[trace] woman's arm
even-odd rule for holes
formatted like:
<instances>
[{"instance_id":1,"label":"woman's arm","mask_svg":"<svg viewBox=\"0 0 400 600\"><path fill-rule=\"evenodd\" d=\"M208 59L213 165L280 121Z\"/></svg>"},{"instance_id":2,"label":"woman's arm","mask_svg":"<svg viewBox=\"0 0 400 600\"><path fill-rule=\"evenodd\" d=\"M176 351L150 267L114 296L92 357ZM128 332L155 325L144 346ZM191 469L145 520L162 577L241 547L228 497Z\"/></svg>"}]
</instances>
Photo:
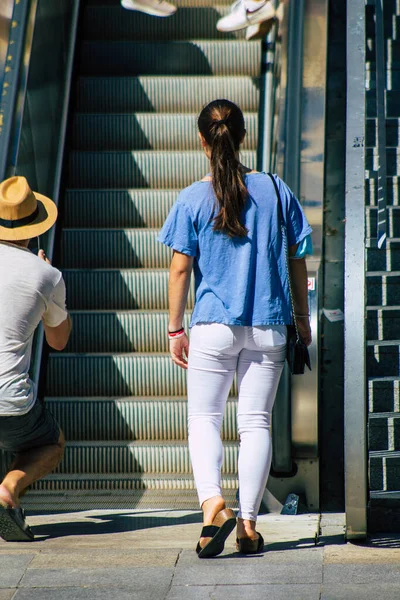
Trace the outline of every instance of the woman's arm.
<instances>
[{"instance_id":1,"label":"woman's arm","mask_svg":"<svg viewBox=\"0 0 400 600\"><path fill-rule=\"evenodd\" d=\"M193 266L193 257L185 254L174 251L170 267L168 290L169 304L169 322L168 331L173 332L182 328L184 315L190 283L191 274ZM170 351L173 362L183 368L187 368L187 359L189 351L189 342L186 334L181 337L170 340Z\"/></svg>"},{"instance_id":2,"label":"woman's arm","mask_svg":"<svg viewBox=\"0 0 400 600\"><path fill-rule=\"evenodd\" d=\"M311 344L312 339L311 332L309 315L308 296L308 283L306 263L305 258L298 259L292 258L296 255L297 245L289 247L289 268L293 297L295 317L299 333L303 341L307 346Z\"/></svg>"}]
</instances>

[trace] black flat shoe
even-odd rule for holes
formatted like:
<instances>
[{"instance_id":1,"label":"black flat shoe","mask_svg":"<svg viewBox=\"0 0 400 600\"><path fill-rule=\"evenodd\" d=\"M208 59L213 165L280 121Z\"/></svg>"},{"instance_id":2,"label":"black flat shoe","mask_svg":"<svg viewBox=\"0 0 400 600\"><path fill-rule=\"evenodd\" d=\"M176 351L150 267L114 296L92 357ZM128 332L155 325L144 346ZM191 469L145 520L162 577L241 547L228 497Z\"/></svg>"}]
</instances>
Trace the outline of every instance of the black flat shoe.
<instances>
[{"instance_id":1,"label":"black flat shoe","mask_svg":"<svg viewBox=\"0 0 400 600\"><path fill-rule=\"evenodd\" d=\"M249 538L236 538L236 547L239 553L246 554L254 554L262 552L264 548L264 540L262 536L259 532L256 532L259 537L253 540Z\"/></svg>"},{"instance_id":2,"label":"black flat shoe","mask_svg":"<svg viewBox=\"0 0 400 600\"><path fill-rule=\"evenodd\" d=\"M198 541L196 549L199 558L210 558L218 555L222 553L226 539L236 526L236 517L234 512L230 509L224 509L218 513L214 520L212 525L204 526L202 529L200 537L209 538L211 539L203 548Z\"/></svg>"},{"instance_id":3,"label":"black flat shoe","mask_svg":"<svg viewBox=\"0 0 400 600\"><path fill-rule=\"evenodd\" d=\"M9 542L28 542L34 540L34 536L31 530L25 520L25 512L20 508L4 507L0 504L0 537Z\"/></svg>"}]
</instances>

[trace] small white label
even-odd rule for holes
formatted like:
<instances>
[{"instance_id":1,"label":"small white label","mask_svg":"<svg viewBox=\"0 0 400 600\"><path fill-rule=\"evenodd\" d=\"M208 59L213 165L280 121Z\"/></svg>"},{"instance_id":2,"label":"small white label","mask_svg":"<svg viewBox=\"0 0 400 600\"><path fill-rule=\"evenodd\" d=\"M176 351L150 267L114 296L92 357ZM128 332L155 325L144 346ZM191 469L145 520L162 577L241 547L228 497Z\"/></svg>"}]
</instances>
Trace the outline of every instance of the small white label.
<instances>
[{"instance_id":1,"label":"small white label","mask_svg":"<svg viewBox=\"0 0 400 600\"><path fill-rule=\"evenodd\" d=\"M323 308L323 312L325 316L330 322L343 321L344 319L344 314L341 309L327 309Z\"/></svg>"},{"instance_id":2,"label":"small white label","mask_svg":"<svg viewBox=\"0 0 400 600\"><path fill-rule=\"evenodd\" d=\"M315 277L309 277L308 280L308 291L315 291L316 285L316 281Z\"/></svg>"}]
</instances>

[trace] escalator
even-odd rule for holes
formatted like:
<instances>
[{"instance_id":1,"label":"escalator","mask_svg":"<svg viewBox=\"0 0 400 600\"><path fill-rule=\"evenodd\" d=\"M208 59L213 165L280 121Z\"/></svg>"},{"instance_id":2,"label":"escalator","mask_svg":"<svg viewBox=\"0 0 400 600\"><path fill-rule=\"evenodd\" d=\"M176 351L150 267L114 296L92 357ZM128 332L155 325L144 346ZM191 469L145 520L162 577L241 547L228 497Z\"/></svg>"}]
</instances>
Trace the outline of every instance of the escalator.
<instances>
[{"instance_id":1,"label":"escalator","mask_svg":"<svg viewBox=\"0 0 400 600\"><path fill-rule=\"evenodd\" d=\"M167 325L167 278L171 252L155 239L181 188L205 176L208 161L199 147L196 126L198 110L211 99L224 96L238 103L244 111L248 133L243 153L243 163L256 167L257 121L261 43L244 41L243 34L224 36L216 31L216 22L228 9L227 1L220 6L194 0L181 2L175 18L157 19L122 9L119 2L89 1L82 4L80 32L77 50L70 142L68 155L60 263L66 283L69 307L75 326L66 352L50 354L47 371L46 403L59 420L68 441L63 462L57 472L35 485L37 491L50 492L54 502L67 491L71 502L75 492L81 506L93 501L86 492L96 492L96 504L125 502L132 507L197 508L197 503L187 447L185 373L173 364L168 354ZM234 391L228 403L224 433L225 456L223 483L232 504L237 488L236 465L238 455Z\"/></svg>"},{"instance_id":2,"label":"escalator","mask_svg":"<svg viewBox=\"0 0 400 600\"><path fill-rule=\"evenodd\" d=\"M303 36L296 47L291 38L290 8L297 3L284 2L285 16L265 42L244 40L244 33L221 34L216 29L216 21L229 10L229 0L180 0L175 17L162 20L122 9L118 0L84 0L80 3L79 22L70 28L75 58L62 98L70 101L61 123L68 117L68 135L60 135L59 157L64 158L63 180L44 184L49 165L39 163L37 153L24 151L28 136L22 134L18 157L5 172L37 177L32 187L53 196L62 190L60 227L57 232L57 266L62 270L67 286L67 303L75 325L66 351L48 355L44 384L46 403L59 421L67 439L65 457L57 471L35 484L25 501L26 508L45 510L103 507L160 508L198 508L197 497L192 478L187 443L186 374L169 359L167 337L167 286L170 251L155 239L180 189L205 175L209 164L198 144L196 118L203 105L218 97L227 97L244 110L247 133L241 161L252 168L273 169L288 181L287 152L295 147L288 142L287 123L293 123L293 107L301 105L295 93L306 94L316 86L311 46L307 48L309 63L304 72L305 90L291 88L290 62L285 53L290 44L301 63ZM310 293L315 341L312 351L315 368L310 377L284 385L274 415L275 426L285 424L283 438L275 436L275 465L280 466L268 486L281 503L289 492L303 493L310 510L318 510L318 303L317 274L320 261L317 254ZM315 112L316 103L307 105L297 130L298 181L291 184L298 196L311 198L307 215L317 234L317 252L321 251L320 206L315 181L321 181L320 160L314 161L313 179L310 185L308 161L315 139L312 124L320 125L318 143L323 143L323 112ZM236 426L236 385L228 399L222 435L224 445L223 486L228 504L236 505L238 444ZM325 12L325 0L304 17L305 31ZM309 127L306 156L302 156L301 131ZM49 13L55 8L50 1L38 0L38 12L45 5ZM70 2L68 15L77 14L78 2ZM193 300L192 288L185 323L187 327ZM27 160L34 155L35 169ZM265 123L273 123L266 133Z\"/></svg>"}]
</instances>

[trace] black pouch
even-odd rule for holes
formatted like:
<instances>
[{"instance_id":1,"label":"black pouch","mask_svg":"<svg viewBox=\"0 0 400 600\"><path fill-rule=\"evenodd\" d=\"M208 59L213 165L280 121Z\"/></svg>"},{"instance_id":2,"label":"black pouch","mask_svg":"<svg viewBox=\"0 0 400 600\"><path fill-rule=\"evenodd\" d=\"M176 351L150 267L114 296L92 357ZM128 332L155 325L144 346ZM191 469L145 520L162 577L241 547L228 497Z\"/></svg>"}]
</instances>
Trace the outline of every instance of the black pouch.
<instances>
[{"instance_id":1,"label":"black pouch","mask_svg":"<svg viewBox=\"0 0 400 600\"><path fill-rule=\"evenodd\" d=\"M311 364L308 349L307 347L297 334L295 326L287 326L287 344L286 357L290 373L294 375L304 374L306 365L311 372Z\"/></svg>"}]
</instances>

